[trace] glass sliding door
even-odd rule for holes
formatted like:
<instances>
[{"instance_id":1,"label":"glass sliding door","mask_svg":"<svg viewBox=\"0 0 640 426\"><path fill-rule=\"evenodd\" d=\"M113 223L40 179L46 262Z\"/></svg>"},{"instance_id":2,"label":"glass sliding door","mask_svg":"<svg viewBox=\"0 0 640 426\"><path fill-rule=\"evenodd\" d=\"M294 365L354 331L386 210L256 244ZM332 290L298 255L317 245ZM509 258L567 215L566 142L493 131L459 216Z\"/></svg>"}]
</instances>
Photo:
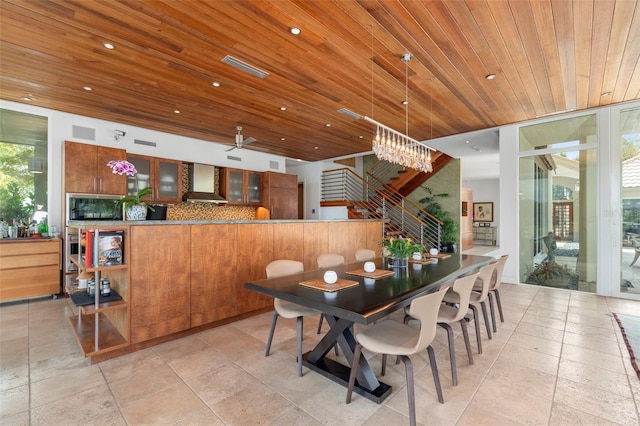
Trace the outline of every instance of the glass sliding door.
<instances>
[{"instance_id":1,"label":"glass sliding door","mask_svg":"<svg viewBox=\"0 0 640 426\"><path fill-rule=\"evenodd\" d=\"M583 116L520 127L519 133L519 167L520 281L530 284L592 292L596 292L596 247L597 139L597 117L595 113Z\"/></svg>"},{"instance_id":2,"label":"glass sliding door","mask_svg":"<svg viewBox=\"0 0 640 426\"><path fill-rule=\"evenodd\" d=\"M620 292L624 295L640 294L640 108L634 108L620 111L620 134L621 172L622 176L621 183L621 221L622 227L621 262L620 266L621 270Z\"/></svg>"}]
</instances>

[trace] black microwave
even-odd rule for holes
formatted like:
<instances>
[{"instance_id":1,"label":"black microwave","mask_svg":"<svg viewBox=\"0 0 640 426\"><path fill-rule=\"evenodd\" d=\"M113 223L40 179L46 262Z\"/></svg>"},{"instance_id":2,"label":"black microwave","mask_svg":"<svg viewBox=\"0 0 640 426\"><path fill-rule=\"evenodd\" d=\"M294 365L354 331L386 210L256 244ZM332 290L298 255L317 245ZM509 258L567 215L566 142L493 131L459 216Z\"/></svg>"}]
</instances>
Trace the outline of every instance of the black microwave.
<instances>
[{"instance_id":1,"label":"black microwave","mask_svg":"<svg viewBox=\"0 0 640 426\"><path fill-rule=\"evenodd\" d=\"M116 207L118 200L123 196L115 195L91 194L78 194L68 193L67 196L66 210L67 220L122 220L122 209Z\"/></svg>"}]
</instances>

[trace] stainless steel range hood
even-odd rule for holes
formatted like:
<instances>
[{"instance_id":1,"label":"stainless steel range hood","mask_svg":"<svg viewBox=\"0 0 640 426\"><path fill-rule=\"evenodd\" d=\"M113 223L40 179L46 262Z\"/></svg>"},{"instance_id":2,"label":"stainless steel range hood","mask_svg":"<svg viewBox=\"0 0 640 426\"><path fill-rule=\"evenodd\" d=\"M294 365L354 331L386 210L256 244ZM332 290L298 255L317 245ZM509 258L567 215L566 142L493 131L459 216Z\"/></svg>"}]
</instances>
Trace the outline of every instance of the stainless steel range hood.
<instances>
[{"instance_id":1,"label":"stainless steel range hood","mask_svg":"<svg viewBox=\"0 0 640 426\"><path fill-rule=\"evenodd\" d=\"M215 192L215 167L210 165L198 164L193 164L190 168L190 191L183 195L183 201L192 202L201 202L221 204L228 203L225 199Z\"/></svg>"}]
</instances>

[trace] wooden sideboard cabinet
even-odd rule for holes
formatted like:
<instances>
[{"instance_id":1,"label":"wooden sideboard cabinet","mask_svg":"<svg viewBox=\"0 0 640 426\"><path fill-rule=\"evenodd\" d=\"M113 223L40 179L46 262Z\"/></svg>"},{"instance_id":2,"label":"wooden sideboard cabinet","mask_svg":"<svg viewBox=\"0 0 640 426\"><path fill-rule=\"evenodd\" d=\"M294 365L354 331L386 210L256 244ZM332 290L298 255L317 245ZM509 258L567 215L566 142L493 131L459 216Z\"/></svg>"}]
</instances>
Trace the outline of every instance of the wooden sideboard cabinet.
<instances>
[{"instance_id":1,"label":"wooden sideboard cabinet","mask_svg":"<svg viewBox=\"0 0 640 426\"><path fill-rule=\"evenodd\" d=\"M64 145L64 179L65 193L85 193L122 195L126 193L127 180L125 175L114 174L111 168L107 167L107 163L112 160L126 160L126 151L122 149L112 148L66 141Z\"/></svg>"},{"instance_id":2,"label":"wooden sideboard cabinet","mask_svg":"<svg viewBox=\"0 0 640 426\"><path fill-rule=\"evenodd\" d=\"M57 295L60 291L61 251L61 239L23 240L6 240L0 240L0 301L47 295Z\"/></svg>"},{"instance_id":3,"label":"wooden sideboard cabinet","mask_svg":"<svg viewBox=\"0 0 640 426\"><path fill-rule=\"evenodd\" d=\"M477 242L489 245L496 245L497 236L496 227L490 227L474 226L473 229L473 238L475 242Z\"/></svg>"}]
</instances>

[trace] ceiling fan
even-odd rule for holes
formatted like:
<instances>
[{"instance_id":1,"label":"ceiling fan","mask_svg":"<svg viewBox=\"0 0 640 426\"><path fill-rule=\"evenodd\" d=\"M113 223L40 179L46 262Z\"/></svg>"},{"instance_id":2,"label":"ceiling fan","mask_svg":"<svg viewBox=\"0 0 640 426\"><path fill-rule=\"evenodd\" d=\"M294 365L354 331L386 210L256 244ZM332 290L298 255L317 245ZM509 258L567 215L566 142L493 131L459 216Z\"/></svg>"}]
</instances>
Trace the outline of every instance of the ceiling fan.
<instances>
[{"instance_id":1,"label":"ceiling fan","mask_svg":"<svg viewBox=\"0 0 640 426\"><path fill-rule=\"evenodd\" d=\"M256 141L256 139L252 137L247 137L249 138L244 139L241 133L242 129L242 126L237 126L236 129L237 129L237 133L235 136L235 145L232 147L226 150L226 151L230 151L234 149L242 149L243 147Z\"/></svg>"}]
</instances>

